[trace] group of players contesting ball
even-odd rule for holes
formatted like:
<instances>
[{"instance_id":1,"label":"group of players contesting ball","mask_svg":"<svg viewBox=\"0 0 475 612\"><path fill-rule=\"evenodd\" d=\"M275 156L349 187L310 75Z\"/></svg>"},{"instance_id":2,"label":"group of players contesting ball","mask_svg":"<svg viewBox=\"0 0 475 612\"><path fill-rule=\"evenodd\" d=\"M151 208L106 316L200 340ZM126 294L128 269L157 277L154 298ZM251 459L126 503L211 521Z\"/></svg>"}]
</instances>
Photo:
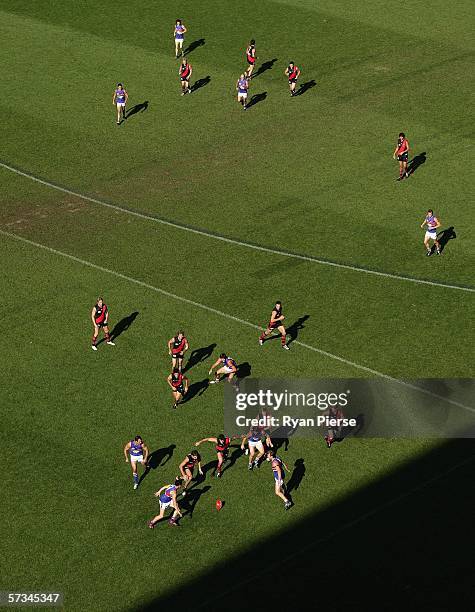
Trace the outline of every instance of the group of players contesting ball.
<instances>
[{"instance_id":1,"label":"group of players contesting ball","mask_svg":"<svg viewBox=\"0 0 475 612\"><path fill-rule=\"evenodd\" d=\"M275 483L275 494L284 501L285 510L292 506L292 502L286 492L284 480L287 467L280 457L274 453L269 431L258 427L252 429L244 436L238 436L241 440L241 450L248 442L249 470L259 466L264 457L270 461ZM193 449L179 466L180 474L173 484L165 485L154 494L159 498L160 512L148 524L150 528L163 519L166 509L171 507L174 511L169 520L169 525L176 525L181 515L177 495L180 490L183 498L193 477L194 467L198 467L199 474L203 476L200 453ZM190 345L182 330L168 341L168 352L172 359L172 371L166 380L173 394L173 408L177 407L187 394L189 381L182 371L183 358ZM183 46L187 29L181 20L177 18L173 32L176 59L182 58L179 70L182 96L192 93L193 88L190 84L193 68L185 57ZM236 83L237 100L245 111L248 107L248 91L257 59L255 41L251 39L246 49L247 68L240 75ZM209 371L209 375L215 374L209 384L214 384L226 379L237 388L238 367L234 359L222 352ZM147 470L148 450L140 435L124 446L125 459L131 463L135 490L139 483L137 464L142 463ZM97 351L97 341L100 329L104 332L106 344L115 346L108 327L108 308L100 297L91 312L94 329L91 348ZM441 248L436 235L441 223L430 208L420 226L425 229L424 244L427 256L432 254L434 244L437 255L441 255ZM276 331L280 334L282 348L288 350L281 303L276 301L268 326L258 339L260 345ZM399 181L410 178L411 170L408 164L410 146L405 134L400 132L392 157L399 161ZM228 458L228 451L233 438L221 434L216 437L209 437L196 442L196 446L206 442L214 443L218 460L215 475L221 477L223 465ZM117 124L126 119L126 106L129 94L120 82L112 95L117 109ZM291 60L285 71L292 97L296 95L296 85L302 71ZM331 447L333 437L326 436L327 445Z\"/></svg>"}]
</instances>

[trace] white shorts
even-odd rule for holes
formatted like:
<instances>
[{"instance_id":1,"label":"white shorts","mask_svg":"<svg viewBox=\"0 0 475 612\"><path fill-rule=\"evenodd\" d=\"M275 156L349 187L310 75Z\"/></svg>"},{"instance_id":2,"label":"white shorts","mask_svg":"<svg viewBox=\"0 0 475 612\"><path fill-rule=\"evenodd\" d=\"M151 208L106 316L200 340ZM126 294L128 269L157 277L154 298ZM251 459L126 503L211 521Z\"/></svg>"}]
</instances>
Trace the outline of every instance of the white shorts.
<instances>
[{"instance_id":1,"label":"white shorts","mask_svg":"<svg viewBox=\"0 0 475 612\"><path fill-rule=\"evenodd\" d=\"M264 449L262 441L255 441L249 440L248 443L249 447L252 448L257 448L260 452L264 452Z\"/></svg>"},{"instance_id":2,"label":"white shorts","mask_svg":"<svg viewBox=\"0 0 475 612\"><path fill-rule=\"evenodd\" d=\"M436 231L432 232L426 231L425 236L425 241L427 241L428 239L435 240L433 241L437 240L437 235Z\"/></svg>"},{"instance_id":3,"label":"white shorts","mask_svg":"<svg viewBox=\"0 0 475 612\"><path fill-rule=\"evenodd\" d=\"M230 374L228 373L233 373L234 371L234 369L228 366L223 366L223 368L225 372L225 373Z\"/></svg>"},{"instance_id":4,"label":"white shorts","mask_svg":"<svg viewBox=\"0 0 475 612\"><path fill-rule=\"evenodd\" d=\"M164 510L170 506L171 506L172 502L173 501L165 502L160 501L159 504L161 510Z\"/></svg>"},{"instance_id":5,"label":"white shorts","mask_svg":"<svg viewBox=\"0 0 475 612\"><path fill-rule=\"evenodd\" d=\"M119 102L117 103L116 104L117 108L122 108L126 106L126 103L124 102Z\"/></svg>"},{"instance_id":6,"label":"white shorts","mask_svg":"<svg viewBox=\"0 0 475 612\"><path fill-rule=\"evenodd\" d=\"M237 100L238 98L238 101L242 100L246 100L248 95L247 93L238 93Z\"/></svg>"},{"instance_id":7,"label":"white shorts","mask_svg":"<svg viewBox=\"0 0 475 612\"><path fill-rule=\"evenodd\" d=\"M132 464L132 462L143 463L143 455L130 455L130 460Z\"/></svg>"}]
</instances>

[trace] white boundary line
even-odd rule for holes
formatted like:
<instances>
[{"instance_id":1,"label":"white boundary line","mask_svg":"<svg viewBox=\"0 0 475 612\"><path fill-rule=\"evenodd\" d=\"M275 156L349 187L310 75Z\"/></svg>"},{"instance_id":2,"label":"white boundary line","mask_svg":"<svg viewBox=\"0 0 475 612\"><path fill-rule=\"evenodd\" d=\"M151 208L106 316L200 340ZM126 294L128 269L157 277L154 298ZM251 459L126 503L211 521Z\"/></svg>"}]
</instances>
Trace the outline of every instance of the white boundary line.
<instances>
[{"instance_id":1,"label":"white boundary line","mask_svg":"<svg viewBox=\"0 0 475 612\"><path fill-rule=\"evenodd\" d=\"M473 461L475 457L472 456L437 474L431 478L388 501L376 507L353 520L346 523L329 534L318 539L298 547L297 551L280 559L256 574L255 572L248 578L235 584L228 589L216 595L213 600L208 600L199 604L196 609L203 609L211 603L234 592L235 590L250 583L287 562L298 557L303 552L311 549L318 545L328 541L369 518L407 498L465 465ZM328 510L326 506L323 511Z\"/></svg>"},{"instance_id":2,"label":"white boundary line","mask_svg":"<svg viewBox=\"0 0 475 612\"><path fill-rule=\"evenodd\" d=\"M265 329L250 322L221 311L211 307L177 295L129 276L58 250L48 246L0 229L0 234L54 254L91 268L101 271L150 290L170 298L210 312L224 318L229 319L257 330ZM319 354L370 374L376 377L388 380L417 391L434 398L439 399L462 409L475 413L475 408L444 397L418 386L396 378L339 356L299 341L295 340L293 343Z\"/></svg>"},{"instance_id":3,"label":"white boundary line","mask_svg":"<svg viewBox=\"0 0 475 612\"><path fill-rule=\"evenodd\" d=\"M40 178L0 161L0 167L33 181L53 189L95 204L142 219L154 222L181 230L242 247L281 256L318 264L372 275L401 281L469 292L475 292L475 288L458 285L453 285L440 282L420 279L407 276L388 273L361 267L326 260L310 256L267 247L242 241L174 222L149 214L122 207L81 193Z\"/></svg>"}]
</instances>

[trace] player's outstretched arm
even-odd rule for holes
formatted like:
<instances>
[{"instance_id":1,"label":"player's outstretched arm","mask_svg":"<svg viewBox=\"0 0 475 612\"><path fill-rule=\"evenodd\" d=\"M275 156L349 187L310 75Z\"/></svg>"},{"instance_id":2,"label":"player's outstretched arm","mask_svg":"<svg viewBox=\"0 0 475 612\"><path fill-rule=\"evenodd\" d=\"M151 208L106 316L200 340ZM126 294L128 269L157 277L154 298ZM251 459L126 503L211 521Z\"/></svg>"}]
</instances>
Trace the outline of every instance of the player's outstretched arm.
<instances>
[{"instance_id":1,"label":"player's outstretched arm","mask_svg":"<svg viewBox=\"0 0 475 612\"><path fill-rule=\"evenodd\" d=\"M217 443L217 438L213 437L207 437L209 438L205 438L195 443L195 446L199 446L201 443L206 442Z\"/></svg>"}]
</instances>

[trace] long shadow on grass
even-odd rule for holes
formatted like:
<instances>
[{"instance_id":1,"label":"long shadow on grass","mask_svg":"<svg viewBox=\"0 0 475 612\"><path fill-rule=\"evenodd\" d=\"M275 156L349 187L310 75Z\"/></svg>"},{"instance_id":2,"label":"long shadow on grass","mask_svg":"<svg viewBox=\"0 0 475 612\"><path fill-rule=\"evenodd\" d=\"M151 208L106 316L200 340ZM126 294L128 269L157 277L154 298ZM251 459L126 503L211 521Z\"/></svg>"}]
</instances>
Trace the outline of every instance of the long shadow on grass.
<instances>
[{"instance_id":1,"label":"long shadow on grass","mask_svg":"<svg viewBox=\"0 0 475 612\"><path fill-rule=\"evenodd\" d=\"M111 339L113 340L117 339L120 335L129 329L139 315L139 311L135 311L130 314L119 321L114 327L111 332Z\"/></svg>"},{"instance_id":2,"label":"long shadow on grass","mask_svg":"<svg viewBox=\"0 0 475 612\"><path fill-rule=\"evenodd\" d=\"M365 486L358 487L358 461L352 466L356 490L324 506L325 482L339 481L343 460L333 460L333 448L320 467L321 473L314 481L317 509L311 510L312 499L304 496L308 483L293 491L295 506L286 513L275 497L276 510L281 510L281 529L266 538L259 538L259 524L267 517L258 504L263 495L273 496L273 490L251 490L249 498L242 498L242 505L255 503L249 523L242 523L242 540L248 544L241 553L241 542L236 542L235 554L222 559L216 554L211 560L215 565L180 587L136 608L142 612L173 608L187 610L242 610L242 601L260 601L265 587L266 610L306 610L313 600L312 609L324 610L433 611L474 609L472 559L474 547L475 488L473 484L475 445L473 440L453 440L399 465ZM213 533L223 533L223 526L216 532L209 523L207 538L213 540ZM274 588L276 575L282 580L282 588ZM262 561L250 568L250 558ZM347 470L341 478L349 478Z\"/></svg>"},{"instance_id":3,"label":"long shadow on grass","mask_svg":"<svg viewBox=\"0 0 475 612\"><path fill-rule=\"evenodd\" d=\"M290 337L287 343L289 345L293 342L298 338L299 331L305 328L304 324L311 316L307 314L298 319L292 324L286 328L287 335Z\"/></svg>"},{"instance_id":4,"label":"long shadow on grass","mask_svg":"<svg viewBox=\"0 0 475 612\"><path fill-rule=\"evenodd\" d=\"M194 41L184 50L183 55L186 56L190 54L198 48L205 45L205 38L201 38Z\"/></svg>"},{"instance_id":5,"label":"long shadow on grass","mask_svg":"<svg viewBox=\"0 0 475 612\"><path fill-rule=\"evenodd\" d=\"M199 348L192 351L184 368L183 369L183 373L184 373L193 368L193 367L206 360L212 355L213 351L216 347L216 343L213 343L207 346Z\"/></svg>"},{"instance_id":6,"label":"long shadow on grass","mask_svg":"<svg viewBox=\"0 0 475 612\"><path fill-rule=\"evenodd\" d=\"M205 77L197 80L190 88L192 93L193 93L210 83L211 79L210 75Z\"/></svg>"},{"instance_id":7,"label":"long shadow on grass","mask_svg":"<svg viewBox=\"0 0 475 612\"><path fill-rule=\"evenodd\" d=\"M299 89L296 91L295 95L298 96L304 95L307 91L316 86L316 83L314 79L311 80L306 82L300 85Z\"/></svg>"},{"instance_id":8,"label":"long shadow on grass","mask_svg":"<svg viewBox=\"0 0 475 612\"><path fill-rule=\"evenodd\" d=\"M426 162L427 158L427 156L426 152L422 152L413 158L409 163L407 167L407 171L409 175L411 175L415 173L418 168Z\"/></svg>"},{"instance_id":9,"label":"long shadow on grass","mask_svg":"<svg viewBox=\"0 0 475 612\"><path fill-rule=\"evenodd\" d=\"M443 230L437 234L437 239L439 243L441 252L443 252L449 241L458 238L455 232L453 226Z\"/></svg>"},{"instance_id":10,"label":"long shadow on grass","mask_svg":"<svg viewBox=\"0 0 475 612\"><path fill-rule=\"evenodd\" d=\"M269 70L272 69L274 64L277 60L277 58L273 58L273 59L262 63L259 67L258 69L252 76L253 79L259 76Z\"/></svg>"},{"instance_id":11,"label":"long shadow on grass","mask_svg":"<svg viewBox=\"0 0 475 612\"><path fill-rule=\"evenodd\" d=\"M188 490L185 498L180 499L179 503L182 510L182 518L188 517L192 520L196 506L203 495L213 488L209 485L207 485L202 488L195 488Z\"/></svg>"},{"instance_id":12,"label":"long shadow on grass","mask_svg":"<svg viewBox=\"0 0 475 612\"><path fill-rule=\"evenodd\" d=\"M247 105L247 109L251 108L252 107L265 100L267 96L267 92L263 92L253 95Z\"/></svg>"},{"instance_id":13,"label":"long shadow on grass","mask_svg":"<svg viewBox=\"0 0 475 612\"><path fill-rule=\"evenodd\" d=\"M205 392L209 385L209 378L204 379L193 383L189 386L188 391L183 399L180 403L180 405L187 403L197 396L201 396Z\"/></svg>"},{"instance_id":14,"label":"long shadow on grass","mask_svg":"<svg viewBox=\"0 0 475 612\"><path fill-rule=\"evenodd\" d=\"M131 117L138 113L139 113L143 112L147 110L149 106L149 101L145 101L141 103L134 106L127 111L126 118L127 120Z\"/></svg>"},{"instance_id":15,"label":"long shadow on grass","mask_svg":"<svg viewBox=\"0 0 475 612\"><path fill-rule=\"evenodd\" d=\"M152 469L154 470L165 465L172 458L174 450L176 447L175 443L170 445L170 446L158 449L154 451L149 455L146 468L141 477L139 482L142 482Z\"/></svg>"}]
</instances>

